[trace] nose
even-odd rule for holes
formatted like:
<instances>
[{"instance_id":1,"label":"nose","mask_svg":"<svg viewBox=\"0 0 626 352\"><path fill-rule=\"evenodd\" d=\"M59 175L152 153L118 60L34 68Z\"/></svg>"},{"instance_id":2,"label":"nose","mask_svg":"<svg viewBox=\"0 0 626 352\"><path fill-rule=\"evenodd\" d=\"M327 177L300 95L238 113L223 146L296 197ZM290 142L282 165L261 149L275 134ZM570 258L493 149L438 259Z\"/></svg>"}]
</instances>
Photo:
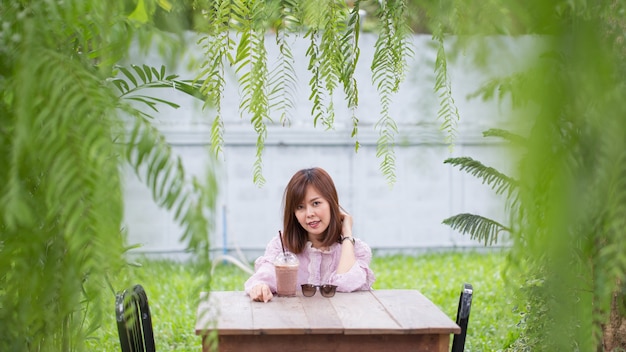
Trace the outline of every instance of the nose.
<instances>
[{"instance_id":1,"label":"nose","mask_svg":"<svg viewBox=\"0 0 626 352\"><path fill-rule=\"evenodd\" d=\"M312 216L314 213L314 208L311 206L307 206L306 208L306 212L307 216Z\"/></svg>"}]
</instances>

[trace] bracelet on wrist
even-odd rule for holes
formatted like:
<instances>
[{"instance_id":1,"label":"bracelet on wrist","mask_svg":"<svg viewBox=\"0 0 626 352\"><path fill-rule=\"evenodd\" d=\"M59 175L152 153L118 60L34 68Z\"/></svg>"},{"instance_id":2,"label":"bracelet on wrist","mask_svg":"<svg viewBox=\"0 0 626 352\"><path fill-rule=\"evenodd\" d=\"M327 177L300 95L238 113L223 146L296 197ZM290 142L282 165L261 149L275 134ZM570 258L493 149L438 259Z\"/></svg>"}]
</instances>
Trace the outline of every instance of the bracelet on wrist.
<instances>
[{"instance_id":1,"label":"bracelet on wrist","mask_svg":"<svg viewBox=\"0 0 626 352\"><path fill-rule=\"evenodd\" d=\"M347 240L350 242L352 242L353 245L355 245L355 238L352 236L344 236L342 234L339 241L342 245L344 241Z\"/></svg>"}]
</instances>

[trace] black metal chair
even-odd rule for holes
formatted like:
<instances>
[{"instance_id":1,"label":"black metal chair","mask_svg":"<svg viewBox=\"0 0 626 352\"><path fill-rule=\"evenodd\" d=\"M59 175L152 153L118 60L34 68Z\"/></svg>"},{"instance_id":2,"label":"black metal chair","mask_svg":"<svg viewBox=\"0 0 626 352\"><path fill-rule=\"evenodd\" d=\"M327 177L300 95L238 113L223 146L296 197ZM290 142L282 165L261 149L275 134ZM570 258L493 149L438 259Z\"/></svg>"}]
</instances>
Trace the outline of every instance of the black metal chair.
<instances>
[{"instance_id":1,"label":"black metal chair","mask_svg":"<svg viewBox=\"0 0 626 352\"><path fill-rule=\"evenodd\" d=\"M470 283L465 283L460 295L459 303L458 307L456 320L456 324L460 326L461 330L460 334L455 334L453 340L451 351L454 352L463 352L464 350L467 330L470 314L473 292L473 287Z\"/></svg>"},{"instance_id":2,"label":"black metal chair","mask_svg":"<svg viewBox=\"0 0 626 352\"><path fill-rule=\"evenodd\" d=\"M141 285L136 285L129 289L125 290L117 294L115 306L117 325L122 352L155 352L155 344L151 316L147 297L146 293Z\"/></svg>"}]
</instances>

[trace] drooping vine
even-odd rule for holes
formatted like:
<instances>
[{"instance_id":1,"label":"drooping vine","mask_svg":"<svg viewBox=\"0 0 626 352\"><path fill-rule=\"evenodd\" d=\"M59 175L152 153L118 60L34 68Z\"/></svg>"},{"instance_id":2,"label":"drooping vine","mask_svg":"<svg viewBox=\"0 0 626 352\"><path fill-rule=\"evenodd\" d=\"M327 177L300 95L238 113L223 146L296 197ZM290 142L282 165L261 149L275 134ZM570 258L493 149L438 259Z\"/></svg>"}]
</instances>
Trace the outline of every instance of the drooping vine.
<instances>
[{"instance_id":1,"label":"drooping vine","mask_svg":"<svg viewBox=\"0 0 626 352\"><path fill-rule=\"evenodd\" d=\"M375 52L371 67L372 73L372 80L380 95L381 105L380 117L375 126L379 133L379 137L377 141L377 157L381 158L380 167L387 180L392 185L395 181L395 137L398 132L397 126L390 112L393 95L398 92L400 83L404 80L407 68L407 58L412 56L413 52L408 41L408 36L410 32L404 17L406 9L406 1L402 0L382 2L378 16L381 22L380 33L375 45Z\"/></svg>"}]
</instances>

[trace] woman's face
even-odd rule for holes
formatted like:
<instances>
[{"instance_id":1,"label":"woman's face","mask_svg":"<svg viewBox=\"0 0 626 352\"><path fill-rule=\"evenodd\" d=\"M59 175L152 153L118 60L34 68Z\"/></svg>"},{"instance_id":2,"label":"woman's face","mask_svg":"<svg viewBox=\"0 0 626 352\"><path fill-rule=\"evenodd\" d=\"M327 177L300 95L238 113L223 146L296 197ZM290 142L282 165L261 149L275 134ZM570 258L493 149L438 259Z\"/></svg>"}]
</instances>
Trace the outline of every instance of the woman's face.
<instances>
[{"instance_id":1,"label":"woman's face","mask_svg":"<svg viewBox=\"0 0 626 352\"><path fill-rule=\"evenodd\" d=\"M308 233L310 239L319 239L329 226L331 219L330 205L326 199L322 197L318 191L313 187L309 185L306 189L304 198L302 202L296 206L295 215L299 223Z\"/></svg>"}]
</instances>

